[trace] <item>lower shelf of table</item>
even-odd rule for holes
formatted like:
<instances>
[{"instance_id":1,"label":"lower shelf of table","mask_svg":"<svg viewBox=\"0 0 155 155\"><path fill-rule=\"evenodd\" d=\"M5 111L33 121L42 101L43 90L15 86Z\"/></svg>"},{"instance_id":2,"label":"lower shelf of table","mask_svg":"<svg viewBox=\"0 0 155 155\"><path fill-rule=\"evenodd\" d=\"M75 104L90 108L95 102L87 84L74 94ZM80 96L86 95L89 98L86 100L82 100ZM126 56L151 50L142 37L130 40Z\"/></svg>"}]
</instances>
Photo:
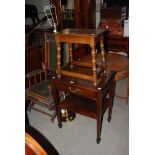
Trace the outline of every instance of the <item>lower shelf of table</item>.
<instances>
[{"instance_id":1,"label":"lower shelf of table","mask_svg":"<svg viewBox=\"0 0 155 155\"><path fill-rule=\"evenodd\" d=\"M101 79L101 78L104 74L105 69L104 67L100 65L100 66L96 68L96 74L93 74L92 67L91 65L91 67L85 66L76 65L75 63L72 68L70 63L69 63L65 65L64 65L59 72L57 69L57 73L60 73L62 75L70 76L72 77L79 78L87 80L89 80L95 83L95 85L99 83Z\"/></svg>"},{"instance_id":2,"label":"lower shelf of table","mask_svg":"<svg viewBox=\"0 0 155 155\"><path fill-rule=\"evenodd\" d=\"M66 109L72 112L81 114L82 115L92 118L97 119L97 113L96 106L96 102L92 100L85 97L79 96L80 95L68 94L70 95L66 96L65 100L64 100L59 104L59 108L62 109ZM109 103L109 99L106 99L104 103L103 102L102 115L105 112L108 107Z\"/></svg>"}]
</instances>

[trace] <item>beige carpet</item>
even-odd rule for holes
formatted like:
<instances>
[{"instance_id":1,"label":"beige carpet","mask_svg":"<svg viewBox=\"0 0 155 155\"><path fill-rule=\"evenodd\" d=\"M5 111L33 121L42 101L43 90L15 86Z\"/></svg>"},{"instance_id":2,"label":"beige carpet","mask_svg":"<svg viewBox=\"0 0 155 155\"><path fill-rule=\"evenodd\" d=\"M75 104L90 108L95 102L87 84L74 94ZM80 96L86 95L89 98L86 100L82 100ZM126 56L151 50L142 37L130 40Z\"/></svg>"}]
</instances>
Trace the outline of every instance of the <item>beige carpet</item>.
<instances>
[{"instance_id":1,"label":"beige carpet","mask_svg":"<svg viewBox=\"0 0 155 155\"><path fill-rule=\"evenodd\" d=\"M100 145L96 143L96 120L77 114L75 120L69 123L63 123L63 127L59 130L57 123L57 119L55 119L54 123L51 122L50 117L40 113L33 110L28 113L30 124L41 132L55 147L60 154L61 155L129 155L129 105L126 105L124 100L119 99L115 96L112 117L112 119L110 123L107 122L107 111L105 114L103 120L101 139ZM121 81L117 82L116 89L117 94L124 95L124 87L126 83L126 79Z\"/></svg>"}]
</instances>

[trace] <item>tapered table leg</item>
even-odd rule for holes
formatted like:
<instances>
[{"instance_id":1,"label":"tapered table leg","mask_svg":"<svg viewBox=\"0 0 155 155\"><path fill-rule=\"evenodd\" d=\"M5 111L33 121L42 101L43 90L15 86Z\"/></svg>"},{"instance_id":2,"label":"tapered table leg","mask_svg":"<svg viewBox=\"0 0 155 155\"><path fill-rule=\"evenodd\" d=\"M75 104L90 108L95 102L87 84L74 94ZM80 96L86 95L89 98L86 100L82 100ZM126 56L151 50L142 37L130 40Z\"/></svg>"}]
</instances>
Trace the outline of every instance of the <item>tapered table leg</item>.
<instances>
[{"instance_id":1,"label":"tapered table leg","mask_svg":"<svg viewBox=\"0 0 155 155\"><path fill-rule=\"evenodd\" d=\"M102 94L98 93L96 102L97 110L97 139L96 140L97 144L99 144L101 139L101 135L102 121L102 102L101 95Z\"/></svg>"},{"instance_id":2,"label":"tapered table leg","mask_svg":"<svg viewBox=\"0 0 155 155\"><path fill-rule=\"evenodd\" d=\"M108 109L108 119L107 119L109 123L111 121L112 111L113 103L115 91L116 82L113 80L113 82L109 90L109 100L110 98Z\"/></svg>"}]
</instances>

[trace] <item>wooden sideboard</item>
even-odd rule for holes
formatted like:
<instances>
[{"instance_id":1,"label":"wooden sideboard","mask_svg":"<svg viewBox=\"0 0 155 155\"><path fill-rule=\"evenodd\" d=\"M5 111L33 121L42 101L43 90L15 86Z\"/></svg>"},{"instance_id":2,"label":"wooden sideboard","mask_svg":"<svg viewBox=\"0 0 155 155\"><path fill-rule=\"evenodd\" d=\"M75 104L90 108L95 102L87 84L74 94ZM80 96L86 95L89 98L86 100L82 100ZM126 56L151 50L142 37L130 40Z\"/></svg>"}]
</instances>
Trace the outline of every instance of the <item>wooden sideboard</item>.
<instances>
[{"instance_id":1,"label":"wooden sideboard","mask_svg":"<svg viewBox=\"0 0 155 155\"><path fill-rule=\"evenodd\" d=\"M107 36L106 43L107 41L105 50L108 51L118 52L122 52L126 53L129 58L129 37L125 37L122 35L117 34L113 34L111 31Z\"/></svg>"},{"instance_id":2,"label":"wooden sideboard","mask_svg":"<svg viewBox=\"0 0 155 155\"><path fill-rule=\"evenodd\" d=\"M82 0L84 1L78 0L74 0L74 5L73 20L69 20L68 23L64 17L63 18L62 5L65 5L68 3L63 0L49 0L54 4L55 4L57 11L58 21L61 26L62 30L64 28L95 28L96 26L96 18L95 14L96 2L95 0ZM67 22L67 25L64 24ZM66 4L64 4L65 2ZM69 23L70 21L70 25Z\"/></svg>"},{"instance_id":3,"label":"wooden sideboard","mask_svg":"<svg viewBox=\"0 0 155 155\"><path fill-rule=\"evenodd\" d=\"M105 45L104 48L105 46L105 51L122 52L126 53L129 57L129 37L125 37L123 33L124 33L124 28L120 20L116 19L109 19L109 22L108 19L105 20L107 21L101 20L99 24L98 29L106 29L107 31L105 35L103 36L105 37L104 41Z\"/></svg>"}]
</instances>

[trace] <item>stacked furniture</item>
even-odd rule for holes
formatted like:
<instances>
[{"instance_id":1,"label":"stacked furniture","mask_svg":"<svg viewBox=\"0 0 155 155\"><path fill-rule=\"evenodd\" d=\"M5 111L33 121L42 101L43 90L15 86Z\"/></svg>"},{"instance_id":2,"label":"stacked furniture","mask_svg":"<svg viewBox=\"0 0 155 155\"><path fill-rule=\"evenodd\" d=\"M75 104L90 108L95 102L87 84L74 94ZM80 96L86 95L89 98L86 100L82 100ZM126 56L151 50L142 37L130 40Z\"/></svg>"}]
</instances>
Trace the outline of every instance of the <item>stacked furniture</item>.
<instances>
[{"instance_id":1,"label":"stacked furniture","mask_svg":"<svg viewBox=\"0 0 155 155\"><path fill-rule=\"evenodd\" d=\"M96 140L98 144L101 139L102 118L104 113L108 108L108 121L112 120L111 119L113 100L115 88L115 83L114 79L115 73L114 71L106 70L105 56L104 47L104 40L103 36L105 32L104 30L88 29L65 29L55 34L55 37L57 49L57 65L56 76L52 76L51 89L53 95L57 113L58 125L61 129L62 125L61 109L66 109L72 112L76 113L96 119L97 123L97 138ZM73 60L73 52L72 48L78 46L78 44L85 44L89 45L90 49L90 55L89 59L85 59L84 61L80 61L83 59ZM69 45L68 55L69 53L69 62L61 66L61 44L65 42ZM102 53L98 54L96 52L96 45L99 41ZM66 96L64 100L61 100L59 96L61 91L65 92Z\"/></svg>"}]
</instances>

